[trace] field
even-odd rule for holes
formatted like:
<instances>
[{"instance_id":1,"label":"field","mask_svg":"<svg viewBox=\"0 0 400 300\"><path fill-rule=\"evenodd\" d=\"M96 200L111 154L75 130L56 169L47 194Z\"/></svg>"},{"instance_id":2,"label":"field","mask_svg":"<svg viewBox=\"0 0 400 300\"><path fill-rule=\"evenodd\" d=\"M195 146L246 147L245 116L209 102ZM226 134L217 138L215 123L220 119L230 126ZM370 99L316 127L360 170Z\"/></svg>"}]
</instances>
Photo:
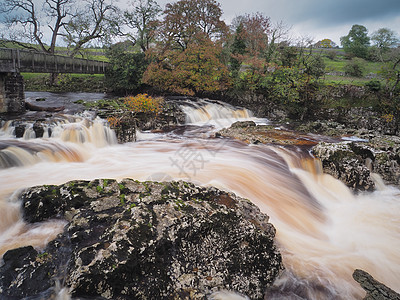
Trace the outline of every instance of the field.
<instances>
[{"instance_id":1,"label":"field","mask_svg":"<svg viewBox=\"0 0 400 300\"><path fill-rule=\"evenodd\" d=\"M325 70L326 74L323 78L326 84L341 84L364 85L372 79L381 80L380 74L382 67L382 63L378 62L374 62L368 61L364 59L358 58L352 58L347 57L342 49L322 49L315 52L322 54L323 60L325 64ZM359 62L362 67L362 76L360 77L346 75L346 65L355 61Z\"/></svg>"}]
</instances>

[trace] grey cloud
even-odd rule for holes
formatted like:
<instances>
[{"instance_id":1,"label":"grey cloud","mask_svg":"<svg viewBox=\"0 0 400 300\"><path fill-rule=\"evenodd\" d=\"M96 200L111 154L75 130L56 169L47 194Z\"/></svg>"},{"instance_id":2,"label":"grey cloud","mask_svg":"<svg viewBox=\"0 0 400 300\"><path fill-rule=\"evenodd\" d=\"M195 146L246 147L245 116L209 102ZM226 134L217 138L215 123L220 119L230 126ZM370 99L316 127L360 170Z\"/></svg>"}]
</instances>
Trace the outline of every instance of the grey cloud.
<instances>
[{"instance_id":1,"label":"grey cloud","mask_svg":"<svg viewBox=\"0 0 400 300\"><path fill-rule=\"evenodd\" d=\"M301 0L295 1L289 0L281 1L282 5L282 9L281 13L286 11L290 20L294 22L303 22L309 20L313 21L317 24L332 25L346 23L351 23L396 17L400 15L400 0L340 0L332 1L310 0Z\"/></svg>"}]
</instances>

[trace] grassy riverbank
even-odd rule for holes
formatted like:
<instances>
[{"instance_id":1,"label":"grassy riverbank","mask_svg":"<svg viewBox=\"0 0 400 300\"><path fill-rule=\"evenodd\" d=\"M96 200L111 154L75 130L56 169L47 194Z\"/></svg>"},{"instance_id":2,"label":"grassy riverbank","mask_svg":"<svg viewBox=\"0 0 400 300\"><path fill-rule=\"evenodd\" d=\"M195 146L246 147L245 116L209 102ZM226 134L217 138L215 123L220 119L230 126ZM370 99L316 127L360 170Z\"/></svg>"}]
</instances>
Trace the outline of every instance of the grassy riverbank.
<instances>
[{"instance_id":1,"label":"grassy riverbank","mask_svg":"<svg viewBox=\"0 0 400 300\"><path fill-rule=\"evenodd\" d=\"M22 73L24 78L25 86L25 90L34 91L64 92L107 92L104 82L105 78L105 74L59 74L55 80L54 84L50 84L50 74L38 73Z\"/></svg>"}]
</instances>

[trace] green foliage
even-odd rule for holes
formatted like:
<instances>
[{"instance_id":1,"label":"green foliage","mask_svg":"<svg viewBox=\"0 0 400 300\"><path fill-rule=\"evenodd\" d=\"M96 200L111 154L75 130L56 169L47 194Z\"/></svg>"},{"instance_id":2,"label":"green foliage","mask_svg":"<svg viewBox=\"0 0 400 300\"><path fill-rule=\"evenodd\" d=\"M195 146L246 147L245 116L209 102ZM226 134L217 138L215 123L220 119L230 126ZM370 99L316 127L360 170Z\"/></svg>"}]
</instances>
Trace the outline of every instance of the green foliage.
<instances>
[{"instance_id":1,"label":"green foliage","mask_svg":"<svg viewBox=\"0 0 400 300\"><path fill-rule=\"evenodd\" d=\"M126 198L125 194L120 194L119 199L120 197L120 204L121 206L125 205Z\"/></svg>"},{"instance_id":2,"label":"green foliage","mask_svg":"<svg viewBox=\"0 0 400 300\"><path fill-rule=\"evenodd\" d=\"M396 33L390 29L386 28L380 28L372 34L371 39L374 43L378 49L385 50L389 49L391 47L396 45L399 41L400 40L396 37Z\"/></svg>"},{"instance_id":3,"label":"green foliage","mask_svg":"<svg viewBox=\"0 0 400 300\"><path fill-rule=\"evenodd\" d=\"M368 36L368 31L365 26L359 25L353 25L347 36L340 37L341 43L346 53L362 58L366 58L368 53L368 48L370 43L370 39Z\"/></svg>"},{"instance_id":4,"label":"green foliage","mask_svg":"<svg viewBox=\"0 0 400 300\"><path fill-rule=\"evenodd\" d=\"M288 47L284 46L282 48L281 46L279 50L280 54L281 64L286 67L290 67L294 66L297 60L297 48L292 46Z\"/></svg>"},{"instance_id":5,"label":"green foliage","mask_svg":"<svg viewBox=\"0 0 400 300\"><path fill-rule=\"evenodd\" d=\"M333 50L326 52L326 57L330 59L331 60L336 60L337 56L337 52Z\"/></svg>"},{"instance_id":6,"label":"green foliage","mask_svg":"<svg viewBox=\"0 0 400 300\"><path fill-rule=\"evenodd\" d=\"M309 75L314 77L317 79L324 75L326 66L324 61L322 57L319 55L313 55L303 62L304 66L304 72Z\"/></svg>"},{"instance_id":7,"label":"green foliage","mask_svg":"<svg viewBox=\"0 0 400 300\"><path fill-rule=\"evenodd\" d=\"M371 80L364 85L368 87L370 91L377 92L381 90L381 82L378 80L372 79L374 80Z\"/></svg>"},{"instance_id":8,"label":"green foliage","mask_svg":"<svg viewBox=\"0 0 400 300\"><path fill-rule=\"evenodd\" d=\"M240 70L241 65L241 61L240 56L242 56L246 51L246 45L245 41L243 37L243 32L244 28L242 23L240 23L236 30L233 43L231 47L231 51L230 68L232 75L233 78L237 78Z\"/></svg>"},{"instance_id":9,"label":"green foliage","mask_svg":"<svg viewBox=\"0 0 400 300\"><path fill-rule=\"evenodd\" d=\"M364 68L362 64L362 61L357 59L353 59L347 63L345 67L345 71L346 75L357 77L361 77L363 76Z\"/></svg>"},{"instance_id":10,"label":"green foliage","mask_svg":"<svg viewBox=\"0 0 400 300\"><path fill-rule=\"evenodd\" d=\"M389 93L389 96L394 100L400 93L400 48L394 48L389 50L384 58L384 63L380 73L386 81L386 89Z\"/></svg>"},{"instance_id":11,"label":"green foliage","mask_svg":"<svg viewBox=\"0 0 400 300\"><path fill-rule=\"evenodd\" d=\"M318 108L319 103L316 102L315 92L318 90L318 84L313 77L299 71L299 69L291 67L279 67L263 79L262 85L263 93L267 95L270 99L283 106L288 111L290 118L302 119L306 116L311 115L316 108Z\"/></svg>"},{"instance_id":12,"label":"green foliage","mask_svg":"<svg viewBox=\"0 0 400 300\"><path fill-rule=\"evenodd\" d=\"M97 74L93 75L89 74L59 74L53 84L51 85L50 74L46 73L24 73L20 74L24 77L25 90L34 91L68 92L105 92L106 90L104 83L104 74Z\"/></svg>"},{"instance_id":13,"label":"green foliage","mask_svg":"<svg viewBox=\"0 0 400 300\"><path fill-rule=\"evenodd\" d=\"M108 88L116 93L131 93L140 89L142 84L142 77L148 65L148 63L143 53L133 53L128 51L122 47L116 46L109 49L108 55L111 65L107 70L106 77L106 84Z\"/></svg>"}]
</instances>

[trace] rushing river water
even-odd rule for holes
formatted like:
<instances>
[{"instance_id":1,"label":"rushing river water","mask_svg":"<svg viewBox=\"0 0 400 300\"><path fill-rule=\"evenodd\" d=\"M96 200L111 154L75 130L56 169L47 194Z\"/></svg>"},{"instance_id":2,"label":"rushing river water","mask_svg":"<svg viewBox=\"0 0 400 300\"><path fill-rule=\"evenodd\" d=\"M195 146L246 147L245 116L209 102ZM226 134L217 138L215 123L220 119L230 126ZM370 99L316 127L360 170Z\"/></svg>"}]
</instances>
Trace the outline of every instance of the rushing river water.
<instances>
[{"instance_id":1,"label":"rushing river water","mask_svg":"<svg viewBox=\"0 0 400 300\"><path fill-rule=\"evenodd\" d=\"M25 224L21 217L18 193L22 188L46 184L61 184L70 180L81 179L110 178L121 179L126 177L142 180L188 180L201 185L211 185L230 191L249 199L270 216L270 220L277 230L277 240L286 269L285 274L277 283L279 289L270 297L274 299L361 299L365 293L351 277L355 268L363 269L396 291L400 293L400 190L380 183L377 192L355 195L340 182L328 175L323 174L320 162L303 149L277 147L265 145L248 145L234 140L209 137L210 125L221 127L240 119L251 119L251 113L245 110L238 110L216 103L210 103L202 106L182 104L187 116L187 123L179 133L157 134L143 133L137 134L140 140L134 143L117 144L114 134L102 120L59 115L51 127L51 137L36 139L30 133L19 139L14 138L14 128L7 122L0 132L0 239L0 256L8 249L26 245L42 247L62 230L65 222L53 221L32 225Z\"/></svg>"}]
</instances>

